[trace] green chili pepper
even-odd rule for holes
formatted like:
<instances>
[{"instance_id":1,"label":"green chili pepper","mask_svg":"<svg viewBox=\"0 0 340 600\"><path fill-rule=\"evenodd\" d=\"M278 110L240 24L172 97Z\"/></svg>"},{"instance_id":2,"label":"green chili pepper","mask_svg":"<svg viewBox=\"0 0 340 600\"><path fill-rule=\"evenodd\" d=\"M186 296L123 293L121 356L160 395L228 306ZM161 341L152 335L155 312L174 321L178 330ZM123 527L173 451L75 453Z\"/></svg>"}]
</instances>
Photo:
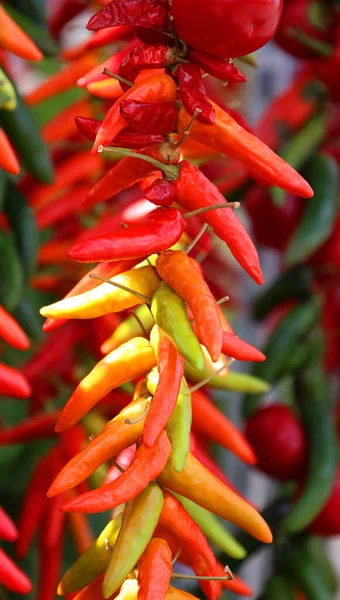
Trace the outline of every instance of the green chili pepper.
<instances>
[{"instance_id":1,"label":"green chili pepper","mask_svg":"<svg viewBox=\"0 0 340 600\"><path fill-rule=\"evenodd\" d=\"M104 578L102 592L104 598L109 598L119 587L136 564L144 551L152 536L158 522L163 506L163 495L161 490L156 484L151 484L135 498L127 503L123 516L122 525L107 568Z\"/></svg>"},{"instance_id":2,"label":"green chili pepper","mask_svg":"<svg viewBox=\"0 0 340 600\"><path fill-rule=\"evenodd\" d=\"M255 376L263 378L272 383L276 382L287 373L287 367L290 356L292 352L298 345L317 320L320 304L318 298L312 298L308 303L302 304L293 309L289 313L281 322L275 330L269 340L264 350L267 360L263 363L257 363L252 370ZM257 409L261 399L259 396L255 397L246 396L243 403L243 414L246 419Z\"/></svg>"},{"instance_id":3,"label":"green chili pepper","mask_svg":"<svg viewBox=\"0 0 340 600\"><path fill-rule=\"evenodd\" d=\"M325 134L327 119L327 113L323 112L312 117L309 122L292 137L285 146L280 153L281 158L283 159L298 171L301 169L311 155L319 145ZM273 201L277 205L282 205L284 201L286 193L281 189L277 187L272 187L270 191Z\"/></svg>"},{"instance_id":4,"label":"green chili pepper","mask_svg":"<svg viewBox=\"0 0 340 600\"><path fill-rule=\"evenodd\" d=\"M311 285L313 278L313 274L312 270L304 265L299 265L279 275L272 285L261 294L256 300L253 309L253 315L256 320L262 320L269 314L272 309L284 302L291 299L298 299L305 302L311 295Z\"/></svg>"},{"instance_id":5,"label":"green chili pepper","mask_svg":"<svg viewBox=\"0 0 340 600\"><path fill-rule=\"evenodd\" d=\"M56 56L58 53L58 46L46 28L37 23L32 20L29 15L23 13L12 6L6 6L6 10L13 19L27 34L36 44L44 54L46 56Z\"/></svg>"},{"instance_id":6,"label":"green chili pepper","mask_svg":"<svg viewBox=\"0 0 340 600\"><path fill-rule=\"evenodd\" d=\"M25 274L28 278L34 273L39 241L38 236L38 232L32 209L28 205L25 198L12 182L8 182L4 206L5 211L8 218Z\"/></svg>"},{"instance_id":7,"label":"green chili pepper","mask_svg":"<svg viewBox=\"0 0 340 600\"><path fill-rule=\"evenodd\" d=\"M270 387L269 383L252 375L231 371L224 377L217 375L210 379L207 385L215 389L225 390L237 392L241 392L253 394L259 394L267 392ZM193 367L185 360L185 378L195 382L200 382L212 375L213 371L206 365L202 370L198 370Z\"/></svg>"},{"instance_id":8,"label":"green chili pepper","mask_svg":"<svg viewBox=\"0 0 340 600\"><path fill-rule=\"evenodd\" d=\"M106 570L110 560L110 549L114 548L122 523L122 514L120 514L113 520L111 520L93 544L82 554L65 574L61 580L58 587L58 595L64 595L72 594L92 583L96 579Z\"/></svg>"},{"instance_id":9,"label":"green chili pepper","mask_svg":"<svg viewBox=\"0 0 340 600\"><path fill-rule=\"evenodd\" d=\"M337 581L337 576L333 566L328 557L327 553L325 549L324 542L322 538L318 537L309 536L306 545L306 549L308 553L310 560L313 561L314 559L315 568L319 570L325 581L325 583L330 591L335 594L338 586Z\"/></svg>"},{"instance_id":10,"label":"green chili pepper","mask_svg":"<svg viewBox=\"0 0 340 600\"><path fill-rule=\"evenodd\" d=\"M29 171L40 180L45 183L51 183L53 179L53 169L47 148L41 139L39 130L37 125L30 110L24 103L16 89L17 105L16 110L8 111L0 109L0 125L11 140L15 148L18 152L25 167Z\"/></svg>"},{"instance_id":11,"label":"green chili pepper","mask_svg":"<svg viewBox=\"0 0 340 600\"><path fill-rule=\"evenodd\" d=\"M11 82L4 72L2 68L0 68L0 109L2 109L10 111L15 109L17 104L15 91L13 86Z\"/></svg>"},{"instance_id":12,"label":"green chili pepper","mask_svg":"<svg viewBox=\"0 0 340 600\"><path fill-rule=\"evenodd\" d=\"M289 573L296 586L304 592L309 600L335 600L336 592L330 588L324 575L322 568L315 560L309 549L309 541L306 537L305 539L297 543L289 549L285 548L282 567Z\"/></svg>"},{"instance_id":13,"label":"green chili pepper","mask_svg":"<svg viewBox=\"0 0 340 600\"><path fill-rule=\"evenodd\" d=\"M319 154L316 154L309 163L306 173L306 177L312 186L315 193L314 197L307 202L303 218L292 238L287 249L286 256L286 260L287 264L292 265L306 261L329 237L334 226L334 222L338 207L338 200L337 196L338 188L338 169L335 160L330 157Z\"/></svg>"},{"instance_id":14,"label":"green chili pepper","mask_svg":"<svg viewBox=\"0 0 340 600\"><path fill-rule=\"evenodd\" d=\"M22 268L14 244L13 239L10 235L6 235L1 229L0 232L0 302L7 310L12 311L18 303L22 295L24 282Z\"/></svg>"},{"instance_id":15,"label":"green chili pepper","mask_svg":"<svg viewBox=\"0 0 340 600\"><path fill-rule=\"evenodd\" d=\"M179 352L185 358L196 368L200 371L204 366L204 357L202 349L198 340L194 333L188 317L186 305L182 299L167 285L161 285L152 298L151 311L157 324L171 339Z\"/></svg>"},{"instance_id":16,"label":"green chili pepper","mask_svg":"<svg viewBox=\"0 0 340 600\"><path fill-rule=\"evenodd\" d=\"M273 575L266 583L264 591L262 596L264 600L295 600L294 590L290 581L284 577L279 575Z\"/></svg>"},{"instance_id":17,"label":"green chili pepper","mask_svg":"<svg viewBox=\"0 0 340 600\"><path fill-rule=\"evenodd\" d=\"M225 553L229 556L240 560L245 558L247 554L246 550L224 526L218 518L214 514L198 505L190 500L178 494L173 493L178 499L193 519L199 526L202 531L211 542L217 546L217 548Z\"/></svg>"},{"instance_id":18,"label":"green chili pepper","mask_svg":"<svg viewBox=\"0 0 340 600\"><path fill-rule=\"evenodd\" d=\"M319 365L314 364L297 379L296 390L296 400L300 409L303 423L308 437L309 449L309 455L307 477L303 491L283 525L283 530L287 533L296 533L306 528L321 510L328 498L335 480L337 464L337 445L335 429L330 408L330 395L328 383Z\"/></svg>"}]
</instances>

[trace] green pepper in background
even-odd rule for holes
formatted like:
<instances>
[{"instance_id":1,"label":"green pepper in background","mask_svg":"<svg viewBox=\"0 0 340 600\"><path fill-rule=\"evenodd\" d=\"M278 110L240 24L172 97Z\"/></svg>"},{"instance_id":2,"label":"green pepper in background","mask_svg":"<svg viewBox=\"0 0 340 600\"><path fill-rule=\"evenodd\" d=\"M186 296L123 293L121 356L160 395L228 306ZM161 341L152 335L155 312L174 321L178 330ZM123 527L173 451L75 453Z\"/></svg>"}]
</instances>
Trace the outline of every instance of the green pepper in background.
<instances>
[{"instance_id":1,"label":"green pepper in background","mask_svg":"<svg viewBox=\"0 0 340 600\"><path fill-rule=\"evenodd\" d=\"M53 168L47 147L40 137L39 129L31 112L22 99L16 89L17 105L16 110L8 111L0 108L0 125L8 136L19 155L24 167L33 175L46 184L53 182Z\"/></svg>"},{"instance_id":2,"label":"green pepper in background","mask_svg":"<svg viewBox=\"0 0 340 600\"><path fill-rule=\"evenodd\" d=\"M266 600L295 600L295 596L294 591L292 585L290 581L284 577L279 575L273 575L266 583L264 591L262 595L261 594L261 599Z\"/></svg>"},{"instance_id":3,"label":"green pepper in background","mask_svg":"<svg viewBox=\"0 0 340 600\"><path fill-rule=\"evenodd\" d=\"M122 524L122 514L120 514L113 520L111 520L92 545L82 554L65 574L59 584L57 591L59 595L65 595L72 594L80 590L91 583L105 572L110 560L110 554L108 548L108 544L111 549L114 547Z\"/></svg>"},{"instance_id":4,"label":"green pepper in background","mask_svg":"<svg viewBox=\"0 0 340 600\"><path fill-rule=\"evenodd\" d=\"M46 0L25 0L23 3L23 0L8 0L7 3L10 6L6 6L6 9L10 15L10 9L17 8L19 12L26 15L33 21L40 24L41 26L45 26L45 22ZM18 25L20 23L17 21Z\"/></svg>"},{"instance_id":5,"label":"green pepper in background","mask_svg":"<svg viewBox=\"0 0 340 600\"><path fill-rule=\"evenodd\" d=\"M25 14L22 10L23 2L21 0L21 4L18 6L18 10L13 6L6 6L6 10L12 18L36 44L45 56L55 56L58 54L59 50L58 46L45 27L33 20L31 15ZM33 0L25 0L27 3Z\"/></svg>"},{"instance_id":6,"label":"green pepper in background","mask_svg":"<svg viewBox=\"0 0 340 600\"><path fill-rule=\"evenodd\" d=\"M231 371L225 376L216 375L210 379L207 385L215 389L237 392L242 392L252 394L261 394L267 392L270 388L270 384L262 379L250 374ZM185 378L195 382L201 382L212 375L213 371L210 367L206 366L201 370L198 370L193 367L185 360Z\"/></svg>"},{"instance_id":7,"label":"green pepper in background","mask_svg":"<svg viewBox=\"0 0 340 600\"><path fill-rule=\"evenodd\" d=\"M6 110L10 111L15 109L17 105L16 94L13 85L10 80L4 72L2 68L0 68L0 109Z\"/></svg>"},{"instance_id":8,"label":"green pepper in background","mask_svg":"<svg viewBox=\"0 0 340 600\"><path fill-rule=\"evenodd\" d=\"M193 519L199 526L202 531L210 541L217 546L217 548L231 557L241 560L245 558L247 554L246 550L224 526L214 514L198 505L190 500L178 494L173 493L178 499Z\"/></svg>"},{"instance_id":9,"label":"green pepper in background","mask_svg":"<svg viewBox=\"0 0 340 600\"><path fill-rule=\"evenodd\" d=\"M39 237L33 212L26 200L17 187L13 183L9 181L7 185L6 193L4 203L4 207L14 238L19 256L20 256L24 272L27 278L31 276L35 271L37 254L39 243Z\"/></svg>"},{"instance_id":10,"label":"green pepper in background","mask_svg":"<svg viewBox=\"0 0 340 600\"><path fill-rule=\"evenodd\" d=\"M170 337L180 354L192 364L196 369L201 370L204 366L204 357L202 349L189 321L186 305L180 296L179 297L169 285L161 285L153 296L151 306L151 310L157 325Z\"/></svg>"},{"instance_id":11,"label":"green pepper in background","mask_svg":"<svg viewBox=\"0 0 340 600\"><path fill-rule=\"evenodd\" d=\"M292 265L306 261L328 239L331 234L333 229L338 208L338 166L333 158L320 154L316 154L309 162L305 175L314 191L314 197L307 201L302 220L289 243L285 257L287 264Z\"/></svg>"},{"instance_id":12,"label":"green pepper in background","mask_svg":"<svg viewBox=\"0 0 340 600\"><path fill-rule=\"evenodd\" d=\"M163 494L160 488L156 484L151 484L132 500L127 503L123 516L122 525L107 568L104 578L102 592L104 598L108 598L118 589L125 579L135 566L150 540L158 522L163 506Z\"/></svg>"},{"instance_id":13,"label":"green pepper in background","mask_svg":"<svg viewBox=\"0 0 340 600\"><path fill-rule=\"evenodd\" d=\"M7 310L12 311L17 305L23 293L24 280L22 267L14 244L13 238L9 235L0 230L0 302Z\"/></svg>"}]
</instances>

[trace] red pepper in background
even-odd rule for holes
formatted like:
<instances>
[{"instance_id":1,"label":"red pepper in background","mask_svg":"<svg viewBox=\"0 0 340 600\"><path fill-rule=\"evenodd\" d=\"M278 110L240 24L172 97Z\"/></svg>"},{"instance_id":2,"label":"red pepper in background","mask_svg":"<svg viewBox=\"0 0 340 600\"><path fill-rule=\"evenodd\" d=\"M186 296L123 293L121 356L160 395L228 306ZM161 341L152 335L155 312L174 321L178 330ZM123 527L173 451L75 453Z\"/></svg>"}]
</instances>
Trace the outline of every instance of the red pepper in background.
<instances>
[{"instance_id":1,"label":"red pepper in background","mask_svg":"<svg viewBox=\"0 0 340 600\"><path fill-rule=\"evenodd\" d=\"M188 56L189 59L199 66L203 70L218 79L230 82L243 82L247 81L247 77L242 73L238 69L231 60L225 60L217 58L196 50L191 50Z\"/></svg>"},{"instance_id":2,"label":"red pepper in background","mask_svg":"<svg viewBox=\"0 0 340 600\"><path fill-rule=\"evenodd\" d=\"M4 587L13 592L21 594L29 594L32 590L32 585L29 579L5 553L0 547L0 585Z\"/></svg>"},{"instance_id":3,"label":"red pepper in background","mask_svg":"<svg viewBox=\"0 0 340 600\"><path fill-rule=\"evenodd\" d=\"M22 328L12 316L0 305L0 337L7 343L16 348L20 350L26 350L30 347L30 342Z\"/></svg>"},{"instance_id":4,"label":"red pepper in background","mask_svg":"<svg viewBox=\"0 0 340 600\"><path fill-rule=\"evenodd\" d=\"M12 520L0 505L0 540L10 541L8 542L15 541L18 537L18 531L15 524Z\"/></svg>"},{"instance_id":5,"label":"red pepper in background","mask_svg":"<svg viewBox=\"0 0 340 600\"><path fill-rule=\"evenodd\" d=\"M36 222L40 230L45 229L49 227L54 226L69 216L76 214L81 214L85 211L84 202L87 197L89 192L92 187L92 183L84 183L74 187L64 195L57 198L53 203L42 206L40 210L38 209L36 213Z\"/></svg>"},{"instance_id":6,"label":"red pepper in background","mask_svg":"<svg viewBox=\"0 0 340 600\"><path fill-rule=\"evenodd\" d=\"M153 69L166 68L173 64L175 57L174 50L164 45L144 45L133 49L122 59L119 69L119 76L133 83L134 83L137 75L139 71L147 69ZM125 92L129 89L129 85L120 82L122 88Z\"/></svg>"},{"instance_id":7,"label":"red pepper in background","mask_svg":"<svg viewBox=\"0 0 340 600\"><path fill-rule=\"evenodd\" d=\"M30 396L31 392L31 388L27 380L23 374L17 370L3 363L0 363L0 394L4 396L9 396L15 398L26 398Z\"/></svg>"},{"instance_id":8,"label":"red pepper in background","mask_svg":"<svg viewBox=\"0 0 340 600\"><path fill-rule=\"evenodd\" d=\"M120 105L120 111L130 128L141 134L167 134L174 130L177 117L177 111L175 103L145 103L133 100L123 100ZM115 141L117 144L118 135Z\"/></svg>"},{"instance_id":9,"label":"red pepper in background","mask_svg":"<svg viewBox=\"0 0 340 600\"><path fill-rule=\"evenodd\" d=\"M200 122L207 124L213 124L215 120L215 110L208 98L202 79L200 68L190 63L180 65L179 70L179 86L181 98L188 113L192 116L198 109L200 112L197 118Z\"/></svg>"},{"instance_id":10,"label":"red pepper in background","mask_svg":"<svg viewBox=\"0 0 340 600\"><path fill-rule=\"evenodd\" d=\"M136 149L144 148L151 145L160 143L164 141L164 136L159 134L138 134L130 128L127 128L117 135L114 140L110 142L110 145L127 148ZM94 141L102 122L101 121L81 116L75 117L75 122L80 132L86 137L92 141Z\"/></svg>"},{"instance_id":11,"label":"red pepper in background","mask_svg":"<svg viewBox=\"0 0 340 600\"><path fill-rule=\"evenodd\" d=\"M122 4L120 0L112 0L109 3L94 15L92 16L87 25L87 29L92 31L108 27L115 27L119 25L128 25L159 29L167 29L170 13L170 7L167 0L140 0L136 0L132 3L126 3Z\"/></svg>"},{"instance_id":12,"label":"red pepper in background","mask_svg":"<svg viewBox=\"0 0 340 600\"><path fill-rule=\"evenodd\" d=\"M27 418L21 422L8 428L0 428L0 446L12 444L22 444L27 442L41 440L47 438L54 437L55 433L54 428L59 417L60 411L53 411L55 412L38 414Z\"/></svg>"},{"instance_id":13,"label":"red pepper in background","mask_svg":"<svg viewBox=\"0 0 340 600\"><path fill-rule=\"evenodd\" d=\"M20 170L20 165L10 141L4 131L0 127L0 168L5 170L7 172L15 175L19 174Z\"/></svg>"},{"instance_id":14,"label":"red pepper in background","mask_svg":"<svg viewBox=\"0 0 340 600\"><path fill-rule=\"evenodd\" d=\"M63 141L76 132L73 120L76 114L81 113L85 118L89 118L93 116L94 112L93 108L88 98L81 98L64 109L57 113L57 115L46 123L42 129L42 136L45 142L51 144L58 142Z\"/></svg>"}]
</instances>

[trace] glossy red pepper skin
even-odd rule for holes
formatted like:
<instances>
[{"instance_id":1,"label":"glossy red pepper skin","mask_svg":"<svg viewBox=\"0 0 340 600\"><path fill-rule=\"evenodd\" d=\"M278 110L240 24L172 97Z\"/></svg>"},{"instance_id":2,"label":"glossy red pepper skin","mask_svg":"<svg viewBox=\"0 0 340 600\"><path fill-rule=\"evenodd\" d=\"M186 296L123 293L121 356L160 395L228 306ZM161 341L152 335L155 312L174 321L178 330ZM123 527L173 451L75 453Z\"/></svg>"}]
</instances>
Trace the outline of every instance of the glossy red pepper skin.
<instances>
[{"instance_id":1,"label":"glossy red pepper skin","mask_svg":"<svg viewBox=\"0 0 340 600\"><path fill-rule=\"evenodd\" d=\"M15 541L18 537L18 532L15 524L12 520L0 505L0 540L10 541L11 542Z\"/></svg>"},{"instance_id":2,"label":"glossy red pepper skin","mask_svg":"<svg viewBox=\"0 0 340 600\"><path fill-rule=\"evenodd\" d=\"M149 44L145 44L130 51L122 60L119 70L119 76L129 81L134 83L139 71L147 69L157 69L170 66L174 61L174 51L170 48L161 44L157 45ZM129 85L120 82L123 90L126 91L129 89Z\"/></svg>"},{"instance_id":3,"label":"glossy red pepper skin","mask_svg":"<svg viewBox=\"0 0 340 600\"><path fill-rule=\"evenodd\" d=\"M201 111L197 118L201 122L207 124L213 124L215 120L215 109L209 101L203 82L201 74L201 70L198 66L191 63L181 64L179 68L179 87L181 98L188 113L191 117L197 110Z\"/></svg>"},{"instance_id":4,"label":"glossy red pepper skin","mask_svg":"<svg viewBox=\"0 0 340 600\"><path fill-rule=\"evenodd\" d=\"M138 582L139 586L138 593L138 600L165 600L168 591L170 586L172 571L172 553L167 543L164 539L154 537L149 543L138 563Z\"/></svg>"},{"instance_id":5,"label":"glossy red pepper skin","mask_svg":"<svg viewBox=\"0 0 340 600\"><path fill-rule=\"evenodd\" d=\"M127 99L120 104L120 111L130 128L139 134L145 134L156 135L167 134L174 130L177 117L177 112L175 103L145 103ZM115 142L118 142L116 137Z\"/></svg>"},{"instance_id":6,"label":"glossy red pepper skin","mask_svg":"<svg viewBox=\"0 0 340 600\"><path fill-rule=\"evenodd\" d=\"M115 232L110 235L105 235L91 238L79 244L74 246L67 252L67 256L73 260L92 263L96 261L111 261L141 258L154 253L158 253L171 247L179 240L184 230L184 220L181 214L177 209L171 208L159 208L154 210L141 221L134 224L127 228Z\"/></svg>"},{"instance_id":7,"label":"glossy red pepper skin","mask_svg":"<svg viewBox=\"0 0 340 600\"><path fill-rule=\"evenodd\" d=\"M189 54L188 58L206 72L220 80L231 82L238 82L238 83L247 81L247 77L242 73L239 70L232 62L217 58L196 50L192 50Z\"/></svg>"},{"instance_id":8,"label":"glossy red pepper skin","mask_svg":"<svg viewBox=\"0 0 340 600\"><path fill-rule=\"evenodd\" d=\"M254 280L258 284L263 284L263 278L257 251L245 228L235 213L231 208L213 210L202 213L201 218L212 227L216 235L226 243L234 257ZM215 185L210 182L193 164L187 161L183 161L180 165L180 173L179 177L176 181L177 192L176 201L189 211L226 202L224 198Z\"/></svg>"},{"instance_id":9,"label":"glossy red pepper skin","mask_svg":"<svg viewBox=\"0 0 340 600\"><path fill-rule=\"evenodd\" d=\"M110 0L112 1L91 17L87 25L87 29L91 30L95 30L122 25L127 25L158 29L167 29L170 13L170 7L167 0L137 0L130 2L119 0Z\"/></svg>"},{"instance_id":10,"label":"glossy red pepper skin","mask_svg":"<svg viewBox=\"0 0 340 600\"><path fill-rule=\"evenodd\" d=\"M174 182L159 178L156 179L149 185L143 190L144 195L148 200L156 205L165 207L169 207L175 202L176 194L176 185Z\"/></svg>"},{"instance_id":11,"label":"glossy red pepper skin","mask_svg":"<svg viewBox=\"0 0 340 600\"><path fill-rule=\"evenodd\" d=\"M227 332L223 333L222 353L226 355L239 360L255 362L263 362L266 358L264 354L259 350L246 342L235 335Z\"/></svg>"}]
</instances>

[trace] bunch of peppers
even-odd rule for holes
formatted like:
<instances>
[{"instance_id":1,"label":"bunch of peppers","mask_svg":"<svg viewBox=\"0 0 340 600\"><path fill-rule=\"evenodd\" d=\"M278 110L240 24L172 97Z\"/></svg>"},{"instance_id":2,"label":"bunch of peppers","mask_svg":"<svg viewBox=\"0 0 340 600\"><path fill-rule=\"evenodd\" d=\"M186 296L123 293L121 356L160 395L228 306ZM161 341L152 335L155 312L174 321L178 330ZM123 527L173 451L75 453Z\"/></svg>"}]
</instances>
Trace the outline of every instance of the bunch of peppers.
<instances>
[{"instance_id":1,"label":"bunch of peppers","mask_svg":"<svg viewBox=\"0 0 340 600\"><path fill-rule=\"evenodd\" d=\"M252 53L272 38L279 24L282 1L256 1L241 18L235 2L228 2L221 19L221 0L202 4L205 19L194 17L195 7L189 0L149 0L98 2L59 0L50 4L45 15L38 0L30 0L24 10L13 1L0 8L2 86L0 90L1 157L0 196L4 201L0 235L7 253L1 256L1 301L32 337L40 338L39 322L30 301L29 288L44 295L44 342L34 341L33 350L19 371L4 379L4 394L29 396L27 418L0 430L1 446L48 440L47 450L35 466L20 509L17 557L26 558L36 532L39 540L39 600L54 599L55 593L80 600L110 598L148 600L188 600L194 596L171 585L172 580L188 577L182 569L189 566L208 600L219 598L224 588L241 595L253 595L249 587L232 572L253 552L280 532L275 548L277 568L264 593L267 600L302 589L309 599L333 597L335 584L313 567L326 557L313 534L326 534L316 519L329 498L337 471L336 439L320 341L321 330L335 333L322 309L331 296L336 307L337 113L332 82L324 76L325 54L305 64L290 89L272 104L254 131L232 105L232 97L248 78L238 69L255 63ZM235 335L222 307L228 294L233 307L240 277L233 258L258 285L264 283L257 251L237 211L243 198L258 242L284 252L285 272L254 306L260 319L284 302L293 308L270 334L265 354ZM294 401L302 421L288 413L299 438L293 467L284 474L265 466L257 442L262 423L250 423L269 388L288 377L293 380ZM277 499L262 515L231 484L209 453L208 441L219 444L249 465L255 464L275 477L299 481L291 496ZM91 33L86 41L58 52L66 65L21 98L12 81L17 78L8 51L33 61L57 52L63 28L87 6L96 9L87 26ZM245 392L244 413L248 420L246 436L213 404L212 389ZM43 125L40 136L30 110L78 86L80 95ZM5 310L1 338L25 350L29 342ZM70 530L78 557L59 582L65 529ZM94 540L88 514L110 511L109 521ZM239 373L230 368L235 360L256 362L253 374ZM236 538L220 523L219 516L246 531ZM339 347L331 334L328 349L334 361ZM333 58L336 41L329 29L326 40ZM228 263L221 259L215 243L231 253ZM19 38L14 26L31 35L32 40ZM336 26L337 12L332 8L331 27ZM284 413L280 413L277 428L284 427ZM209 543L221 552L218 561ZM309 49L308 31L301 39Z\"/></svg>"}]
</instances>

